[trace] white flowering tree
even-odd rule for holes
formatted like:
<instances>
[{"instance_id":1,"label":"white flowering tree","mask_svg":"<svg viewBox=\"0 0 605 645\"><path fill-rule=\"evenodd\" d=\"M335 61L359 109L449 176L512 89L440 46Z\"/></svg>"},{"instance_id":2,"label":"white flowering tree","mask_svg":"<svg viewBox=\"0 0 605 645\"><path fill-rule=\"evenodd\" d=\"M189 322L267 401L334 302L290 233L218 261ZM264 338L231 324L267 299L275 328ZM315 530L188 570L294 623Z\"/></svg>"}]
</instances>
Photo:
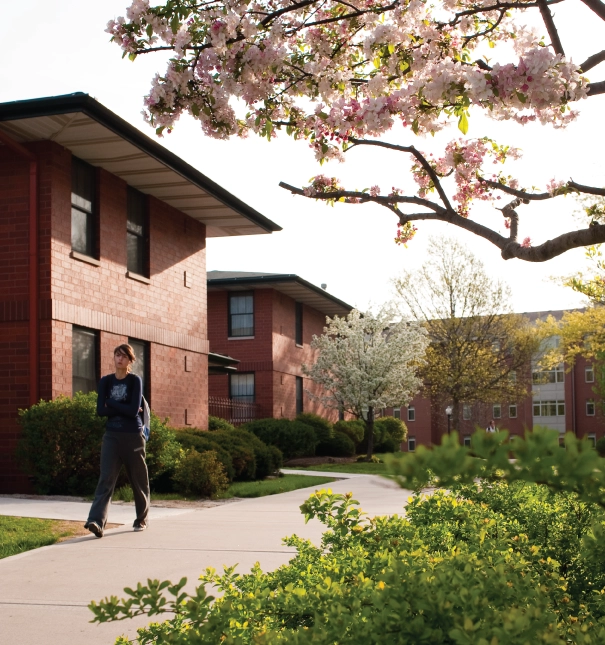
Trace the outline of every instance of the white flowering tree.
<instances>
[{"instance_id":1,"label":"white flowering tree","mask_svg":"<svg viewBox=\"0 0 605 645\"><path fill-rule=\"evenodd\" d=\"M362 313L355 309L345 318L328 319L323 335L313 337L311 347L318 351L317 361L311 366L303 365L303 372L322 388L322 394L308 393L312 397L320 401L327 407L348 412L365 421L368 440L368 458L372 456L373 448L375 411L386 407L406 405L423 384L416 374L427 344L427 334L415 323L395 320L395 309L386 305L376 314Z\"/></svg>"},{"instance_id":2,"label":"white flowering tree","mask_svg":"<svg viewBox=\"0 0 605 645\"><path fill-rule=\"evenodd\" d=\"M396 123L413 133L435 133L453 120L466 136L471 109L480 110L497 120L512 120L522 125L532 120L562 128L577 116L578 101L605 93L605 81L590 81L586 74L605 60L605 50L597 51L582 62L575 62L564 48L550 7L572 0L285 0L170 0L153 8L147 0L133 0L125 18L110 21L107 31L130 59L164 50L172 52L166 72L157 75L145 100L145 116L159 133L173 128L180 115L187 112L200 121L204 133L213 137L247 136L250 132L272 139L279 129L296 138L308 140L320 162L342 158L345 151L366 146L385 148L408 156L417 185L415 195L396 188L384 195L378 186L365 190L347 190L336 178L317 175L308 187L281 186L295 194L329 202L340 201L352 204L374 202L392 211L398 225L396 241L405 244L414 236L417 220L435 220L450 223L486 239L500 250L502 257L544 262L570 249L605 241L605 217L589 216L586 225L534 246L529 238L519 241L519 207L538 201L553 200L570 193L604 196L605 189L554 178L540 190L492 168L520 152L485 138L451 140L441 156L426 155L413 145L395 145L382 138ZM490 226L470 217L473 202L494 202L504 199ZM605 21L605 3L600 0L580 0L593 11L594 20ZM542 24L540 31L529 27L534 13ZM503 219L508 232L499 233Z\"/></svg>"}]
</instances>

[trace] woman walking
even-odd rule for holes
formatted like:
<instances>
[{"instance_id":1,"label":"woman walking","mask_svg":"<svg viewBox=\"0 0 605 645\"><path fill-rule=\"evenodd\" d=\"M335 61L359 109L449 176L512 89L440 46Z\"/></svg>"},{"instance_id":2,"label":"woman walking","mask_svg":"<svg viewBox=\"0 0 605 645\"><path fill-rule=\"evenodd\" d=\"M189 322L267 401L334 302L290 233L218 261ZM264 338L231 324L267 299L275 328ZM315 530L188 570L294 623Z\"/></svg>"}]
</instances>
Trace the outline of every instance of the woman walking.
<instances>
[{"instance_id":1,"label":"woman walking","mask_svg":"<svg viewBox=\"0 0 605 645\"><path fill-rule=\"evenodd\" d=\"M145 458L145 441L143 437L143 424L140 414L142 398L142 383L140 377L131 373L131 367L136 358L132 347L128 344L122 344L115 348L114 353L115 373L103 377L98 385L97 415L107 417L101 452L101 473L87 522L84 526L98 538L103 537L109 506L121 467L123 463L134 494L136 517L133 527L135 531L146 530L150 496L148 474Z\"/></svg>"}]
</instances>

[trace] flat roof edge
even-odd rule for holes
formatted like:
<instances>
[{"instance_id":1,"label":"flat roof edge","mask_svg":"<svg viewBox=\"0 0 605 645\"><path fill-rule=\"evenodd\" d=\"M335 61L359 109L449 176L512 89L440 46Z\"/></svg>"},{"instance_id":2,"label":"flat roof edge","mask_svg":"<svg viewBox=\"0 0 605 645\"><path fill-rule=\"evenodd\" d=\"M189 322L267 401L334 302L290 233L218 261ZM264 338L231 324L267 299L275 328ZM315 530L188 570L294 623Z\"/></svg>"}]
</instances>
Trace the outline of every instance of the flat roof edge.
<instances>
[{"instance_id":1,"label":"flat roof edge","mask_svg":"<svg viewBox=\"0 0 605 645\"><path fill-rule=\"evenodd\" d=\"M0 121L6 121L81 112L92 118L135 146L139 148L189 181L195 184L226 205L267 232L282 231L281 227L226 190L182 159L117 115L88 94L78 92L72 94L16 101L0 104Z\"/></svg>"},{"instance_id":2,"label":"flat roof edge","mask_svg":"<svg viewBox=\"0 0 605 645\"><path fill-rule=\"evenodd\" d=\"M231 284L244 284L265 283L288 282L295 282L307 288L346 309L350 311L355 308L339 299L323 289L294 274L285 274L281 275L277 275L231 278L208 278L207 282L209 286L227 286Z\"/></svg>"}]
</instances>

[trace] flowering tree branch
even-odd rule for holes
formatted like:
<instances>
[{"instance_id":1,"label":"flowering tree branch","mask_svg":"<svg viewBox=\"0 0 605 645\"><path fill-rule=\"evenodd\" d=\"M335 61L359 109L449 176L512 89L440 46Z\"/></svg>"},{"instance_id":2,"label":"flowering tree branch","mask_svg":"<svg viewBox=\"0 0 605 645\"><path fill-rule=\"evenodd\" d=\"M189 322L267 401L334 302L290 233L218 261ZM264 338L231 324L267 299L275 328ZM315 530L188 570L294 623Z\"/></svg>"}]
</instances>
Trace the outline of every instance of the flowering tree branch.
<instances>
[{"instance_id":1,"label":"flowering tree branch","mask_svg":"<svg viewBox=\"0 0 605 645\"><path fill-rule=\"evenodd\" d=\"M435 133L454 121L466 136L472 110L481 110L493 119L513 121L521 125L535 121L561 128L577 118L579 101L605 92L605 81L588 79L584 74L605 60L605 50L593 53L579 66L567 54L550 7L568 0L438 0L434 3L399 0L172 0L153 8L147 0L132 0L125 17L110 21L107 30L129 59L164 49L174 52L163 75L157 74L145 102L145 116L159 136L171 130L184 112L197 119L206 135L221 139L253 133L271 140L280 131L309 143L320 163L334 159L343 160L346 150L371 145L412 155L411 174L418 185L416 195L405 195L399 188L384 196L376 186L366 191L349 191L320 174L309 187L298 189L282 183L290 192L330 202L363 203L373 201L397 215L399 226L396 242L406 244L415 234L414 220L435 219L449 222L494 242L504 256L543 262L573 247L602 242L602 223L593 219L588 228L568 233L534 247L528 237L519 245L519 205L572 193L602 196L599 188L552 181L545 192L525 189L515 180L500 173L488 176L481 165L488 158L497 165L518 152L487 139L451 141L440 158L425 155L414 146L401 146L378 140L398 123L413 134ZM469 219L474 202L498 200L504 192L515 199L500 209L510 233L508 237ZM541 41L540 31L528 27L527 12L539 15L550 37L550 46ZM600 0L582 0L595 14L605 21L605 4ZM402 213L404 206L420 206L420 212ZM499 55L490 61L494 47Z\"/></svg>"}]
</instances>

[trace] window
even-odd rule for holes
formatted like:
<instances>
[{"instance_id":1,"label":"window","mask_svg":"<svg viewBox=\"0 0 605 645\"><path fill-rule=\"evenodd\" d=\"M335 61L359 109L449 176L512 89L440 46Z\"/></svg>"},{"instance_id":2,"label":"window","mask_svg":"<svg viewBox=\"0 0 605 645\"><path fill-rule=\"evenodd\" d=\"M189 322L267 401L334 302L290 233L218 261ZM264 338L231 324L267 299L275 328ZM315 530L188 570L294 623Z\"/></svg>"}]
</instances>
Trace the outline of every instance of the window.
<instances>
[{"instance_id":1,"label":"window","mask_svg":"<svg viewBox=\"0 0 605 645\"><path fill-rule=\"evenodd\" d=\"M497 353L500 352L501 348L501 344L499 340L496 340L492 342L492 351L493 353Z\"/></svg>"},{"instance_id":2,"label":"window","mask_svg":"<svg viewBox=\"0 0 605 645\"><path fill-rule=\"evenodd\" d=\"M463 420L471 420L471 418L472 406L468 404L464 404L463 407Z\"/></svg>"},{"instance_id":3,"label":"window","mask_svg":"<svg viewBox=\"0 0 605 645\"><path fill-rule=\"evenodd\" d=\"M296 415L303 413L303 378L296 376Z\"/></svg>"},{"instance_id":4,"label":"window","mask_svg":"<svg viewBox=\"0 0 605 645\"><path fill-rule=\"evenodd\" d=\"M589 434L587 437L588 440L593 448L596 448L596 435L594 434Z\"/></svg>"},{"instance_id":5,"label":"window","mask_svg":"<svg viewBox=\"0 0 605 645\"><path fill-rule=\"evenodd\" d=\"M146 198L144 194L130 187L129 186L127 198L127 268L129 272L142 276L148 277L147 245L148 235Z\"/></svg>"},{"instance_id":6,"label":"window","mask_svg":"<svg viewBox=\"0 0 605 645\"><path fill-rule=\"evenodd\" d=\"M413 406L409 406L411 407L408 407L407 416L407 420L410 421L415 421L415 409Z\"/></svg>"},{"instance_id":7,"label":"window","mask_svg":"<svg viewBox=\"0 0 605 645\"><path fill-rule=\"evenodd\" d=\"M553 369L547 370L541 370L533 371L532 376L534 385L535 384L560 383L564 382L564 371L562 366L557 366L559 367Z\"/></svg>"},{"instance_id":8,"label":"window","mask_svg":"<svg viewBox=\"0 0 605 645\"><path fill-rule=\"evenodd\" d=\"M230 374L230 398L236 401L253 403L255 399L255 377L254 373L248 373L244 374Z\"/></svg>"},{"instance_id":9,"label":"window","mask_svg":"<svg viewBox=\"0 0 605 645\"><path fill-rule=\"evenodd\" d=\"M408 437L408 451L410 452L414 452L416 447L416 441L415 437Z\"/></svg>"},{"instance_id":10,"label":"window","mask_svg":"<svg viewBox=\"0 0 605 645\"><path fill-rule=\"evenodd\" d=\"M591 366L585 368L585 382L588 383L593 383L594 381L594 368Z\"/></svg>"},{"instance_id":11,"label":"window","mask_svg":"<svg viewBox=\"0 0 605 645\"><path fill-rule=\"evenodd\" d=\"M533 417L558 416L565 416L565 405L564 401L534 401L533 406Z\"/></svg>"},{"instance_id":12,"label":"window","mask_svg":"<svg viewBox=\"0 0 605 645\"><path fill-rule=\"evenodd\" d=\"M98 336L97 332L77 327L73 327L72 334L72 394L79 392L87 393L96 390L98 373L97 368L97 358Z\"/></svg>"},{"instance_id":13,"label":"window","mask_svg":"<svg viewBox=\"0 0 605 645\"><path fill-rule=\"evenodd\" d=\"M72 161L71 222L71 239L72 251L91 257L96 256L96 228L95 205L95 171L94 167L73 156Z\"/></svg>"},{"instance_id":14,"label":"window","mask_svg":"<svg viewBox=\"0 0 605 645\"><path fill-rule=\"evenodd\" d=\"M295 314L296 318L295 323L295 343L298 345L303 345L303 304L299 302L295 302L296 306Z\"/></svg>"},{"instance_id":15,"label":"window","mask_svg":"<svg viewBox=\"0 0 605 645\"><path fill-rule=\"evenodd\" d=\"M466 447L470 447L471 445L471 436L469 435L465 435L463 439L464 446Z\"/></svg>"},{"instance_id":16,"label":"window","mask_svg":"<svg viewBox=\"0 0 605 645\"><path fill-rule=\"evenodd\" d=\"M595 416L595 404L593 400L590 400L586 402L586 415L589 416Z\"/></svg>"},{"instance_id":17,"label":"window","mask_svg":"<svg viewBox=\"0 0 605 645\"><path fill-rule=\"evenodd\" d=\"M513 382L517 382L517 374L515 370L511 370L508 376L510 381Z\"/></svg>"},{"instance_id":18,"label":"window","mask_svg":"<svg viewBox=\"0 0 605 645\"><path fill-rule=\"evenodd\" d=\"M339 409L338 414L338 420L340 421L344 421L345 417L344 416L344 411L341 409Z\"/></svg>"},{"instance_id":19,"label":"window","mask_svg":"<svg viewBox=\"0 0 605 645\"><path fill-rule=\"evenodd\" d=\"M132 373L137 375L141 378L142 384L142 393L149 403L150 399L149 392L149 343L147 342L131 338L129 338L128 342L133 349L137 360L132 365Z\"/></svg>"},{"instance_id":20,"label":"window","mask_svg":"<svg viewBox=\"0 0 605 645\"><path fill-rule=\"evenodd\" d=\"M517 418L517 404L513 404L509 405L509 418L513 419Z\"/></svg>"},{"instance_id":21,"label":"window","mask_svg":"<svg viewBox=\"0 0 605 645\"><path fill-rule=\"evenodd\" d=\"M399 407L395 408L393 408L393 417L397 419L401 419L401 408Z\"/></svg>"},{"instance_id":22,"label":"window","mask_svg":"<svg viewBox=\"0 0 605 645\"><path fill-rule=\"evenodd\" d=\"M250 337L254 335L254 301L253 294L248 292L229 296L229 328L228 333L229 337Z\"/></svg>"},{"instance_id":23,"label":"window","mask_svg":"<svg viewBox=\"0 0 605 645\"><path fill-rule=\"evenodd\" d=\"M501 405L499 404L494 404L493 407L493 419L500 419L501 417Z\"/></svg>"}]
</instances>

